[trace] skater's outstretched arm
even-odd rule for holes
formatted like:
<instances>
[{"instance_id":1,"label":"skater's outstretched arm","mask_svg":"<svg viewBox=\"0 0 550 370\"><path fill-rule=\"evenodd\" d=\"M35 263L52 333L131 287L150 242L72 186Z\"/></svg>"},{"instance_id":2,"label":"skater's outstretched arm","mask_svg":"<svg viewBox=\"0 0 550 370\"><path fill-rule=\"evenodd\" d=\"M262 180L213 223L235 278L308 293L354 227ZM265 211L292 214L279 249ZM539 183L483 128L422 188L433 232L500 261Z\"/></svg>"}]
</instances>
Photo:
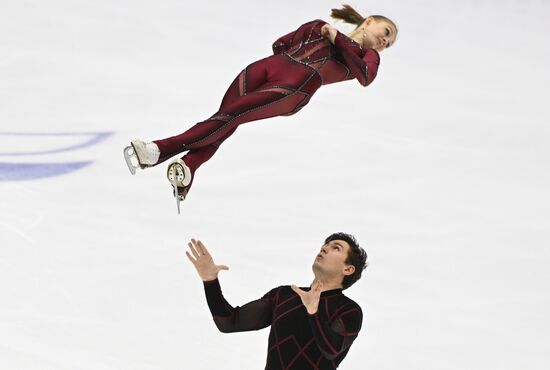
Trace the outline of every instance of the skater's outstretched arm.
<instances>
[{"instance_id":1,"label":"skater's outstretched arm","mask_svg":"<svg viewBox=\"0 0 550 370\"><path fill-rule=\"evenodd\" d=\"M233 307L224 299L217 276L220 270L229 270L228 266L215 264L212 257L202 242L192 239L188 245L192 253L186 252L188 258L192 262L203 281L207 302L215 323L219 330L225 333L258 330L266 327L271 324L273 303L276 289L272 290L260 299L250 302L240 307L239 306Z\"/></svg>"}]
</instances>

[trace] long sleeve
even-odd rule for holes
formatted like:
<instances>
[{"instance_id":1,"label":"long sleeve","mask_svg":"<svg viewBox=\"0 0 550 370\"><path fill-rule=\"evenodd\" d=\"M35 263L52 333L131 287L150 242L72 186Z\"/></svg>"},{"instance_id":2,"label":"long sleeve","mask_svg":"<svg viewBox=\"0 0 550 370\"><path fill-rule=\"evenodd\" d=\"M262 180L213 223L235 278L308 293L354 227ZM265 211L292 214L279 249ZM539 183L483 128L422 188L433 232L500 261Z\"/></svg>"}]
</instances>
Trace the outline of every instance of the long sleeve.
<instances>
[{"instance_id":1,"label":"long sleeve","mask_svg":"<svg viewBox=\"0 0 550 370\"><path fill-rule=\"evenodd\" d=\"M289 49L298 44L299 44L309 37L311 37L312 31L315 26L320 24L321 26L327 22L320 20L316 20L306 23L301 26L296 30L285 35L277 39L272 45L273 53L275 54L279 54L289 50Z\"/></svg>"},{"instance_id":2,"label":"long sleeve","mask_svg":"<svg viewBox=\"0 0 550 370\"><path fill-rule=\"evenodd\" d=\"M280 54L285 51L289 49L292 45L293 40L297 30L294 31L289 33L281 37L275 41L272 45L273 53L276 54Z\"/></svg>"},{"instance_id":3,"label":"long sleeve","mask_svg":"<svg viewBox=\"0 0 550 370\"><path fill-rule=\"evenodd\" d=\"M260 299L252 301L240 307L239 306L233 307L227 302L223 296L218 278L214 280L204 282L204 286L207 302L217 328L222 332L227 333L234 332L258 330L266 327L271 324L274 299L276 288L266 294Z\"/></svg>"},{"instance_id":4,"label":"long sleeve","mask_svg":"<svg viewBox=\"0 0 550 370\"><path fill-rule=\"evenodd\" d=\"M337 314L336 318L329 324L319 312L313 315L308 315L309 322L317 345L321 352L327 359L331 360L335 358L340 354L349 348L357 336L361 328L362 322L362 312L359 306L354 305L348 308L343 308L341 313Z\"/></svg>"},{"instance_id":5,"label":"long sleeve","mask_svg":"<svg viewBox=\"0 0 550 370\"><path fill-rule=\"evenodd\" d=\"M364 86L369 85L376 77L380 60L378 52L371 48L362 49L346 36L338 31L334 44L341 53L345 61L353 76Z\"/></svg>"}]
</instances>

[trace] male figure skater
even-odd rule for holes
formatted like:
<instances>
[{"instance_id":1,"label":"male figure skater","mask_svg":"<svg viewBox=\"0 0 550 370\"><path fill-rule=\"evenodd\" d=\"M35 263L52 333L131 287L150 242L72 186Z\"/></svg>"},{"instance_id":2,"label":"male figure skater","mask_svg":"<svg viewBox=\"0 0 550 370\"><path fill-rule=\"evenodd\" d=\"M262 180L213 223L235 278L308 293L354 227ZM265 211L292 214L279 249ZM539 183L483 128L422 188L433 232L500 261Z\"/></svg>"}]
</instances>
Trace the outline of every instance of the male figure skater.
<instances>
[{"instance_id":1,"label":"male figure skater","mask_svg":"<svg viewBox=\"0 0 550 370\"><path fill-rule=\"evenodd\" d=\"M228 266L215 264L212 257L202 242L192 239L189 244L190 252L185 252L203 281L207 302L215 323L219 330L225 333L256 330L271 326L265 370L300 370L313 369L317 370L336 369L348 352L351 345L361 329L362 313L360 306L341 292L357 281L366 266L367 254L358 244L353 236L343 233L336 233L327 237L312 266L315 277L309 288L300 288L296 286L280 286L271 290L261 298L241 306L233 307L224 299L217 276L220 270L228 270Z\"/></svg>"}]
</instances>

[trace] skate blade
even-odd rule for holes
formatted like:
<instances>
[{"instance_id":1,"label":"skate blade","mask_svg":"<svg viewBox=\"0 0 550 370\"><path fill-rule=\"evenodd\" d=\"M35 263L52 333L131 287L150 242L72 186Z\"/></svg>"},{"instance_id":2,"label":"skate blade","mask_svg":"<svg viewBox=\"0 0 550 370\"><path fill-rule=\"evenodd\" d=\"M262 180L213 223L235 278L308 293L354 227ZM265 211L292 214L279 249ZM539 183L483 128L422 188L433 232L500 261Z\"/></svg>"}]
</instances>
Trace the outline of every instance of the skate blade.
<instances>
[{"instance_id":1,"label":"skate blade","mask_svg":"<svg viewBox=\"0 0 550 370\"><path fill-rule=\"evenodd\" d=\"M135 150L132 146L128 146L123 149L123 153L125 158L126 163L132 175L135 175L136 171L136 169L140 168L139 162L136 155Z\"/></svg>"},{"instance_id":2,"label":"skate blade","mask_svg":"<svg viewBox=\"0 0 550 370\"><path fill-rule=\"evenodd\" d=\"M177 171L172 168L176 166L170 166L168 170L168 178L171 183L173 187L174 194L176 201L178 213L179 216L180 214L180 198L178 192L178 187L176 179L177 177ZM174 176L174 172L176 172L176 176Z\"/></svg>"},{"instance_id":3,"label":"skate blade","mask_svg":"<svg viewBox=\"0 0 550 370\"><path fill-rule=\"evenodd\" d=\"M174 190L174 194L175 196L178 213L179 216L180 214L180 203L182 199L181 200L179 193L178 195L177 187L174 182L172 184Z\"/></svg>"}]
</instances>

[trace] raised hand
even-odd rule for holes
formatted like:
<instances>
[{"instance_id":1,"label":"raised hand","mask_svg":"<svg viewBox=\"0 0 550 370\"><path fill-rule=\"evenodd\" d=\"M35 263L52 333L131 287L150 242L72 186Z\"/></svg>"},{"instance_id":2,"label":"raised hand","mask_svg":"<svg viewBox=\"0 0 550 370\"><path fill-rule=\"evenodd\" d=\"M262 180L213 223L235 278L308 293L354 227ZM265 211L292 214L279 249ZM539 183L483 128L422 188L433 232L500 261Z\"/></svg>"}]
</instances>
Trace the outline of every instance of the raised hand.
<instances>
[{"instance_id":1,"label":"raised hand","mask_svg":"<svg viewBox=\"0 0 550 370\"><path fill-rule=\"evenodd\" d=\"M308 313L312 315L316 313L318 309L321 294L322 290L322 283L319 281L314 282L314 283L309 291L305 291L294 285L291 286L292 290L299 295L303 303L306 308Z\"/></svg>"},{"instance_id":2,"label":"raised hand","mask_svg":"<svg viewBox=\"0 0 550 370\"><path fill-rule=\"evenodd\" d=\"M212 257L204 245L200 240L191 239L188 245L191 251L192 255L187 250L186 253L187 257L193 264L202 280L207 281L215 280L217 277L220 270L229 270L228 266L222 265L216 265L214 262Z\"/></svg>"}]
</instances>

